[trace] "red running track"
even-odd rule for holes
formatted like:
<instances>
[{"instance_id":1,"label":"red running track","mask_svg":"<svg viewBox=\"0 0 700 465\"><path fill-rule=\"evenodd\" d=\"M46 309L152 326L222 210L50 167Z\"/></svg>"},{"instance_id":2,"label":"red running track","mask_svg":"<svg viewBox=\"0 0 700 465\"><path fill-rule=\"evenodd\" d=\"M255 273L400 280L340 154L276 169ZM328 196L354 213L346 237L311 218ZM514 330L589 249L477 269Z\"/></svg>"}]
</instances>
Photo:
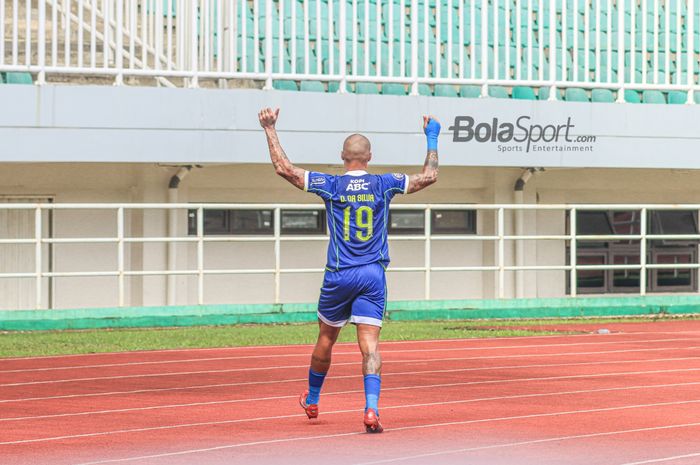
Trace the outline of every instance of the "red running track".
<instances>
[{"instance_id":1,"label":"red running track","mask_svg":"<svg viewBox=\"0 0 700 465\"><path fill-rule=\"evenodd\" d=\"M99 463L148 464L367 464L371 463L540 464L699 464L700 456L700 321L605 325L612 333L538 337L381 343L385 365L380 410L386 430L382 435L364 435L361 421L364 402L359 354L354 344L339 344L322 394L320 420L309 422L297 404L297 396L305 387L310 346L263 347L157 351L36 358L0 359L0 464L76 464ZM576 329L593 330L596 326L580 326Z\"/></svg>"}]
</instances>

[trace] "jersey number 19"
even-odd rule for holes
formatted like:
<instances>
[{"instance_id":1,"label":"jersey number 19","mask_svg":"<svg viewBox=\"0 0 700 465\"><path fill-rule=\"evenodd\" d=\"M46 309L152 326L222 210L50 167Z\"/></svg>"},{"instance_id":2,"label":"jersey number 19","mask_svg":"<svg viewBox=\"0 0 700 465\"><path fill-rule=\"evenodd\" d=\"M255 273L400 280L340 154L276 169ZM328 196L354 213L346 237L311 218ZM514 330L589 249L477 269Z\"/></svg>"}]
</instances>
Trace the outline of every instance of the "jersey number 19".
<instances>
[{"instance_id":1,"label":"jersey number 19","mask_svg":"<svg viewBox=\"0 0 700 465\"><path fill-rule=\"evenodd\" d=\"M373 234L373 210L367 206L363 206L355 210L355 223L357 230L355 233L357 239L364 242L370 240ZM344 240L349 243L350 240L351 205L349 206L344 209Z\"/></svg>"}]
</instances>

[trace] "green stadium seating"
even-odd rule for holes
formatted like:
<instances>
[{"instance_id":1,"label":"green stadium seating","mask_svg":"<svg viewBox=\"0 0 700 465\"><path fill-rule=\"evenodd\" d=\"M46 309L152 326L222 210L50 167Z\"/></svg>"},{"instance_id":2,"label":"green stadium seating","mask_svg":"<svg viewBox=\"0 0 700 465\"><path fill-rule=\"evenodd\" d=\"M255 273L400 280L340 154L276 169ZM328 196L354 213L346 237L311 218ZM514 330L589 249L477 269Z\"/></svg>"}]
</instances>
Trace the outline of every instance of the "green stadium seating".
<instances>
[{"instance_id":1,"label":"green stadium seating","mask_svg":"<svg viewBox=\"0 0 700 465\"><path fill-rule=\"evenodd\" d=\"M593 89L591 92L591 101L595 103L615 103L615 98L613 92L608 89Z\"/></svg>"},{"instance_id":2,"label":"green stadium seating","mask_svg":"<svg viewBox=\"0 0 700 465\"><path fill-rule=\"evenodd\" d=\"M630 103L641 103L641 99L639 93L636 91L628 89L624 91L624 98L625 102Z\"/></svg>"},{"instance_id":3,"label":"green stadium seating","mask_svg":"<svg viewBox=\"0 0 700 465\"><path fill-rule=\"evenodd\" d=\"M8 84L22 84L29 85L33 84L33 80L30 73L22 72L7 72L5 75L5 82Z\"/></svg>"},{"instance_id":4,"label":"green stadium seating","mask_svg":"<svg viewBox=\"0 0 700 465\"><path fill-rule=\"evenodd\" d=\"M325 88L323 84L319 81L301 81L300 86L300 91L317 92L325 92Z\"/></svg>"},{"instance_id":5,"label":"green stadium seating","mask_svg":"<svg viewBox=\"0 0 700 465\"><path fill-rule=\"evenodd\" d=\"M541 87L539 91L538 96L539 100L549 100L550 94L550 87ZM560 91L561 90L557 89L556 100L561 100L561 96Z\"/></svg>"},{"instance_id":6,"label":"green stadium seating","mask_svg":"<svg viewBox=\"0 0 700 465\"><path fill-rule=\"evenodd\" d=\"M278 90L295 91L299 90L297 86L296 82L289 80L275 80L272 84L274 89Z\"/></svg>"},{"instance_id":7,"label":"green stadium seating","mask_svg":"<svg viewBox=\"0 0 700 465\"><path fill-rule=\"evenodd\" d=\"M381 93L384 95L407 95L406 88L404 84L396 83L383 83Z\"/></svg>"},{"instance_id":8,"label":"green stadium seating","mask_svg":"<svg viewBox=\"0 0 700 465\"><path fill-rule=\"evenodd\" d=\"M646 104L666 104L666 100L662 92L655 90L644 90L643 93L642 102Z\"/></svg>"},{"instance_id":9,"label":"green stadium seating","mask_svg":"<svg viewBox=\"0 0 700 465\"><path fill-rule=\"evenodd\" d=\"M435 85L434 94L435 96L448 97L458 97L458 92L455 87L451 85L440 84Z\"/></svg>"},{"instance_id":10,"label":"green stadium seating","mask_svg":"<svg viewBox=\"0 0 700 465\"><path fill-rule=\"evenodd\" d=\"M496 98L501 98L506 99L510 98L510 96L507 89L503 87L499 86L489 86L488 89L488 93L489 97Z\"/></svg>"},{"instance_id":11,"label":"green stadium seating","mask_svg":"<svg viewBox=\"0 0 700 465\"><path fill-rule=\"evenodd\" d=\"M670 91L668 94L668 103L671 104L686 104L688 100L688 95L686 92L676 91Z\"/></svg>"},{"instance_id":12,"label":"green stadium seating","mask_svg":"<svg viewBox=\"0 0 700 465\"><path fill-rule=\"evenodd\" d=\"M588 102L590 101L587 93L584 89L578 88L567 88L564 95L564 100L572 102Z\"/></svg>"},{"instance_id":13,"label":"green stadium seating","mask_svg":"<svg viewBox=\"0 0 700 465\"><path fill-rule=\"evenodd\" d=\"M0 73L0 84L1 84L5 83L4 73Z\"/></svg>"},{"instance_id":14,"label":"green stadium seating","mask_svg":"<svg viewBox=\"0 0 700 465\"><path fill-rule=\"evenodd\" d=\"M479 86L471 85L461 85L459 93L460 97L467 98L479 98L481 95L481 89Z\"/></svg>"},{"instance_id":15,"label":"green stadium seating","mask_svg":"<svg viewBox=\"0 0 700 465\"><path fill-rule=\"evenodd\" d=\"M355 86L355 93L360 94L379 94L379 89L377 83L367 82L358 82Z\"/></svg>"},{"instance_id":16,"label":"green stadium seating","mask_svg":"<svg viewBox=\"0 0 700 465\"><path fill-rule=\"evenodd\" d=\"M529 87L518 86L513 88L512 93L512 98L522 100L536 100L536 96L533 88Z\"/></svg>"},{"instance_id":17,"label":"green stadium seating","mask_svg":"<svg viewBox=\"0 0 700 465\"><path fill-rule=\"evenodd\" d=\"M494 25L494 7L498 12L498 42L491 27L486 37L487 54L491 58L497 45L498 62L489 59L485 77L507 79L515 77L517 63L521 79L574 80L581 83L581 88L566 90L556 97L560 100L582 102L608 102L615 100L613 91L587 88L585 82L609 82L614 90L621 72L625 83L688 83L687 66L689 52L693 82L700 82L700 62L694 54L700 53L700 14L695 15L695 33L692 38L682 37L681 58L676 70L677 31L687 35L686 2L648 0L646 23L641 7L635 2L624 2L624 11L619 11L616 2L581 0L567 0L566 18L563 18L563 2L552 2L556 11L556 28L551 32L548 25L550 2L520 2L520 11L515 0L495 0L490 3L485 16L490 26ZM339 38L340 1L320 0L318 5L313 1L281 0L273 3L271 37L265 37L265 18L268 14L263 1L254 12L251 2L245 2L245 22L239 14L238 30L245 26L247 37L258 36L260 61L254 61L255 51L253 41L238 41L237 60L242 67L240 44L246 47L247 63L239 70L249 72L265 70L262 58L267 39L273 41L273 71L287 73L291 71L339 75L343 70L338 47L329 45L329 32L332 26L333 38ZM409 84L370 84L377 69L385 76L407 77L411 75L411 2L406 1L402 12L399 0L370 0L366 16L363 1L356 2L359 26L356 37L351 38L355 22L352 17L353 0L344 0L346 7L346 28L348 32L346 53L348 70L359 75L367 75L366 83L347 86L361 94L408 95L411 89ZM419 76L428 78L458 76L478 78L482 76L482 65L481 2L474 2L475 14L473 22L468 1L465 5L463 40L459 38L458 2L447 3L434 0L419 0L418 57ZM481 86L421 85L418 90L420 95L476 98L481 96ZM684 92L625 92L625 102L681 104L686 100ZM550 89L512 88L489 85L489 96L524 100L547 99ZM326 85L318 82L301 82L300 90L318 91ZM622 42L617 31L620 14L625 28L633 24L632 13L633 8L635 32L625 29ZM671 15L670 22L661 21L654 25L654 9L663 17L667 8ZM429 6L430 23L427 31L423 26L424 6L427 2ZM404 33L404 74L400 73L402 49L397 39ZM551 76L549 65L550 54L556 54L557 66ZM584 11L588 11L591 34L585 35ZM20 80L8 75L6 82L31 82L31 75ZM291 91L292 85L280 81L274 87ZM510 22L505 22L505 4L510 6ZM328 92L337 91L337 83L328 83ZM305 25L310 34L308 43L303 40ZM150 0L146 8L153 12L154 0ZM330 8L333 8L333 24L329 26ZM516 37L521 38L521 49L516 49ZM440 24L436 24L435 12L440 11ZM528 26L528 9L532 14L532 23ZM624 72L620 69L618 57L622 57ZM278 20L281 16L284 26L280 31ZM397 42L389 44L390 33ZM596 60L595 52L598 48L602 51ZM305 24L305 4L309 7ZM677 22L676 13L681 14L681 22ZM308 57L308 72L303 68ZM291 12L296 12L296 19L292 21ZM163 0L164 11L169 0ZM389 60L390 47L393 61ZM365 67L365 54L369 63Z\"/></svg>"},{"instance_id":18,"label":"green stadium seating","mask_svg":"<svg viewBox=\"0 0 700 465\"><path fill-rule=\"evenodd\" d=\"M419 84L418 87L418 94L422 96L432 96L432 92L429 85L425 84Z\"/></svg>"}]
</instances>

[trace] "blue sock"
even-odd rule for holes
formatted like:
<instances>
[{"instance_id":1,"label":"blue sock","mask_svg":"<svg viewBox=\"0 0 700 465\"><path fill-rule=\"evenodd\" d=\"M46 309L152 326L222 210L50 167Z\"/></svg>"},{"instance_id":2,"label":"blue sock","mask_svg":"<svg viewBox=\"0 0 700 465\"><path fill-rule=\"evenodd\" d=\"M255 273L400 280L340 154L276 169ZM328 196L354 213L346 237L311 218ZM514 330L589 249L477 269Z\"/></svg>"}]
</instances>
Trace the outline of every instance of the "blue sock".
<instances>
[{"instance_id":1,"label":"blue sock","mask_svg":"<svg viewBox=\"0 0 700 465\"><path fill-rule=\"evenodd\" d=\"M366 401L365 411L370 408L374 409L378 415L378 402L380 394L381 382L381 377L378 375L370 374L364 376L364 386Z\"/></svg>"},{"instance_id":2,"label":"blue sock","mask_svg":"<svg viewBox=\"0 0 700 465\"><path fill-rule=\"evenodd\" d=\"M321 390L326 374L327 373L318 373L310 369L309 370L309 393L306 401L307 405L318 404Z\"/></svg>"}]
</instances>

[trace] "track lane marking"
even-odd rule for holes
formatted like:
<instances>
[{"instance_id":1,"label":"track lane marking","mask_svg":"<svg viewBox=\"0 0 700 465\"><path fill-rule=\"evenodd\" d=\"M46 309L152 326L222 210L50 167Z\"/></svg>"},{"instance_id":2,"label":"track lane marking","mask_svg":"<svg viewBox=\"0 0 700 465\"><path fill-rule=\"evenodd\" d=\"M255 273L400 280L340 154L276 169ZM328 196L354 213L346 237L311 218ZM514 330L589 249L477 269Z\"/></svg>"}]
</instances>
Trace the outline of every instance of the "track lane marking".
<instances>
[{"instance_id":1,"label":"track lane marking","mask_svg":"<svg viewBox=\"0 0 700 465\"><path fill-rule=\"evenodd\" d=\"M9 403L73 398L136 394L155 392L164 392L182 390L208 389L218 387L230 387L255 384L270 384L288 382L305 381L306 378L289 379L238 383L220 383L212 384L183 386L164 388L141 389L124 391L113 391L97 393L88 393L14 399L1 399L0 403ZM481 360L488 359L551 357L562 357L578 355L591 355L604 354L659 351L680 350L692 350L700 347L674 347L671 348L629 349L621 350L566 353L505 355L497 356L483 356L459 358L432 359L428 360L421 359L413 360L387 360L383 361L384 364L403 363L415 363L420 362ZM343 365L343 363L337 363L333 366ZM335 376L332 378L340 378L340 376Z\"/></svg>"},{"instance_id":2,"label":"track lane marking","mask_svg":"<svg viewBox=\"0 0 700 465\"><path fill-rule=\"evenodd\" d=\"M262 367L236 368L221 370L206 370L182 372L154 373L97 377L74 378L64 379L0 384L0 387L10 387L32 385L66 383L71 382L94 381L121 379L129 379L145 377L161 377L170 376L193 375L212 373L223 373L245 371L259 371L275 369L284 369L303 368L308 366L308 364L301 365ZM677 342L684 339L661 339L657 340L637 341L618 341L596 342L575 344L532 345L508 347L516 349L536 347L552 347L590 345L603 345L632 343L669 342ZM446 349L410 350L402 351L381 351L382 354L391 353L411 353L418 352L451 351L474 350L473 348L448 348ZM488 350L497 349L501 350L506 348L506 347L495 347ZM357 362L346 362L346 364L352 364ZM426 358L425 362L432 361ZM360 352L352 352L357 355Z\"/></svg>"},{"instance_id":3,"label":"track lane marking","mask_svg":"<svg viewBox=\"0 0 700 465\"><path fill-rule=\"evenodd\" d=\"M142 432L149 431L156 431L194 427L220 425L244 422L261 421L265 420L298 417L303 417L305 414L296 414L278 417L262 417L250 419L241 419L191 423L129 429L118 430L53 437L39 438L4 442L0 442L0 446L5 445L32 443L78 438ZM455 383L426 386L421 386L420 388L430 387L430 388L460 385L491 384L491 381L476 381L478 382ZM561 379L572 379L584 377L578 374L573 376L534 378L529 379L531 381ZM700 402L700 399L697 400L655 404L642 404L646 406L677 405ZM634 373L625 373L588 375L584 376L586 377L599 377L617 375L625 375ZM384 391L401 391L417 388L415 387L398 387L394 388L388 388ZM696 369L684 370L663 370L659 372L700 371L700 368ZM444 426L456 424L461 424L461 422L450 422L433 425L434 426ZM336 413L343 413L361 411L356 409L351 409L343 411L336 411ZM509 380L505 382L525 381L528 379L521 379L523 380ZM393 428L393 430L400 430L403 428ZM477 422L481 422L474 420L466 423ZM444 402L440 402L435 405L441 405ZM641 372L644 373L656 373L654 372Z\"/></svg>"},{"instance_id":4,"label":"track lane marking","mask_svg":"<svg viewBox=\"0 0 700 465\"><path fill-rule=\"evenodd\" d=\"M131 366L193 362L204 361L239 360L297 357L309 357L308 351L290 354L275 354L249 355L226 357L220 357L158 361L130 362L109 364L81 365L58 367L48 367L7 370L0 370L0 373L10 373L78 369L125 366ZM412 353L472 350L497 350L520 349L538 347L566 347L588 345L596 345L659 342L676 342L681 341L698 342L691 338L676 338L674 339L648 339L617 341L583 342L548 344L539 344L508 346L474 347L457 347L422 349L382 350L382 353ZM356 355L360 353L356 350L348 352L337 352L332 355Z\"/></svg>"},{"instance_id":5,"label":"track lane marking","mask_svg":"<svg viewBox=\"0 0 700 465\"><path fill-rule=\"evenodd\" d=\"M426 424L386 429L384 431L402 431L449 426L476 424L491 422L503 422L526 419L563 416L592 413L649 408L696 403L700 403L700 398L695 400L647 404L641 404L594 409L576 410L504 417L498 417L482 419ZM348 432L334 434L285 438L225 445L208 448L193 449L167 453L86 462L75 465L93 465L168 457L254 446L285 443L300 441L327 439L340 437L364 435L364 432ZM700 426L700 422L680 425L621 430L628 433L665 429ZM585 435L580 435L577 437L592 437L622 433L618 432L605 432L603 433L592 433ZM560 441L564 438L572 438L571 435L558 438L535 440L539 442L547 442ZM509 444L516 445L523 445L529 442L522 442L497 445L483 446L489 448L504 447Z\"/></svg>"},{"instance_id":6,"label":"track lane marking","mask_svg":"<svg viewBox=\"0 0 700 465\"><path fill-rule=\"evenodd\" d=\"M671 456L662 458L650 459L642 461L630 462L625 463L620 465L641 465L655 463L659 463L680 460L688 458L700 457L700 452L696 453L692 453L683 455Z\"/></svg>"},{"instance_id":7,"label":"track lane marking","mask_svg":"<svg viewBox=\"0 0 700 465\"><path fill-rule=\"evenodd\" d=\"M624 360L581 362L566 364L548 364L487 367L474 367L468 368L402 372L384 373L383 376L447 373L515 369L524 369L554 367L570 367L612 364L641 363L650 363L695 360L700 360L700 357L685 357L681 358L650 359L640 360ZM81 416L151 410L211 405L216 405L246 402L254 402L293 398L298 396L276 396L271 397L235 399L181 404L176 404L95 411L56 414L21 417L12 417L0 418L0 422L21 421L62 417ZM347 390L324 393L324 395L334 395L364 392L360 390ZM333 376L333 379L340 379L359 378L360 375ZM307 379L299 378L288 381L300 382ZM288 380L280 380L267 383L284 382ZM393 388L385 388L384 390L390 390ZM414 384L414 388L420 388Z\"/></svg>"},{"instance_id":8,"label":"track lane marking","mask_svg":"<svg viewBox=\"0 0 700 465\"><path fill-rule=\"evenodd\" d=\"M501 444L495 444L491 445L434 452L368 462L360 462L352 465L377 465L387 463L446 455L501 448L514 447L564 441L578 439L584 439L617 435L682 428L700 427L700 422L698 423L691 423L672 425L603 432L564 436ZM651 463L657 463L660 461L676 460L682 458L700 456L700 453L683 456L670 457L662 460L657 459L638 462L632 462L621 465L639 465Z\"/></svg>"}]
</instances>

